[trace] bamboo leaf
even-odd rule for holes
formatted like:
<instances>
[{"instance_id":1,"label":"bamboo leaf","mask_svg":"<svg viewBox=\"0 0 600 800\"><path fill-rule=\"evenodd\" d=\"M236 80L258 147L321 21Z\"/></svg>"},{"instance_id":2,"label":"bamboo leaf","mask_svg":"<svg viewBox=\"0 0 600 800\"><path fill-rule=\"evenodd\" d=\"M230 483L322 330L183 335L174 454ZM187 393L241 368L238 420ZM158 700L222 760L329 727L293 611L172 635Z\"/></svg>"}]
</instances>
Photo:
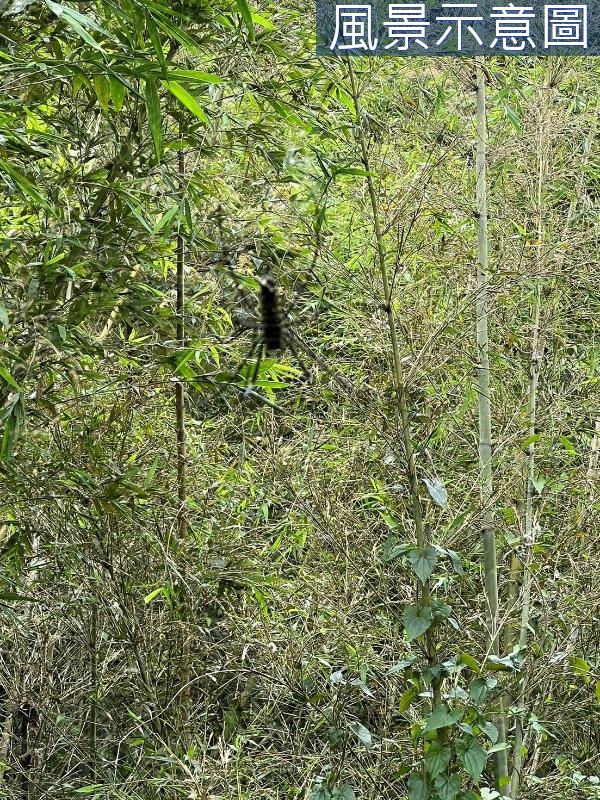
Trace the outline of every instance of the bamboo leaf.
<instances>
[{"instance_id":1,"label":"bamboo leaf","mask_svg":"<svg viewBox=\"0 0 600 800\"><path fill-rule=\"evenodd\" d=\"M145 100L151 134L157 159L160 162L162 155L162 146L163 138L162 133L160 100L158 94L156 83L153 78L147 78L145 82Z\"/></svg>"},{"instance_id":2,"label":"bamboo leaf","mask_svg":"<svg viewBox=\"0 0 600 800\"><path fill-rule=\"evenodd\" d=\"M104 114L108 114L108 109L111 96L111 88L109 79L104 74L99 74L93 77L93 82L94 88L99 104Z\"/></svg>"},{"instance_id":3,"label":"bamboo leaf","mask_svg":"<svg viewBox=\"0 0 600 800\"><path fill-rule=\"evenodd\" d=\"M126 91L125 85L115 77L111 76L109 79L110 83L110 90L113 106L113 107L117 113L121 111L123 104Z\"/></svg>"},{"instance_id":4,"label":"bamboo leaf","mask_svg":"<svg viewBox=\"0 0 600 800\"><path fill-rule=\"evenodd\" d=\"M253 24L252 13L248 4L247 0L236 0L236 4L249 33L249 38L252 42L255 37L254 26Z\"/></svg>"},{"instance_id":5,"label":"bamboo leaf","mask_svg":"<svg viewBox=\"0 0 600 800\"><path fill-rule=\"evenodd\" d=\"M0 364L0 377L10 386L18 391L22 391L21 387L18 384L14 379L10 373L4 366Z\"/></svg>"},{"instance_id":6,"label":"bamboo leaf","mask_svg":"<svg viewBox=\"0 0 600 800\"><path fill-rule=\"evenodd\" d=\"M218 84L223 83L223 78L216 75L198 70L174 69L169 71L168 75L171 76L194 81L201 83Z\"/></svg>"},{"instance_id":7,"label":"bamboo leaf","mask_svg":"<svg viewBox=\"0 0 600 800\"><path fill-rule=\"evenodd\" d=\"M0 169L8 174L13 180L21 194L33 201L49 212L53 212L53 208L47 200L31 181L5 160L0 159Z\"/></svg>"},{"instance_id":8,"label":"bamboo leaf","mask_svg":"<svg viewBox=\"0 0 600 800\"><path fill-rule=\"evenodd\" d=\"M405 691L402 695L399 702L399 706L398 710L400 714L404 714L411 704L413 700L417 694L417 690L413 687Z\"/></svg>"},{"instance_id":9,"label":"bamboo leaf","mask_svg":"<svg viewBox=\"0 0 600 800\"><path fill-rule=\"evenodd\" d=\"M204 111L195 98L185 89L178 83L173 81L163 81L163 85L189 110L199 119L206 124L208 124L208 119Z\"/></svg>"}]
</instances>

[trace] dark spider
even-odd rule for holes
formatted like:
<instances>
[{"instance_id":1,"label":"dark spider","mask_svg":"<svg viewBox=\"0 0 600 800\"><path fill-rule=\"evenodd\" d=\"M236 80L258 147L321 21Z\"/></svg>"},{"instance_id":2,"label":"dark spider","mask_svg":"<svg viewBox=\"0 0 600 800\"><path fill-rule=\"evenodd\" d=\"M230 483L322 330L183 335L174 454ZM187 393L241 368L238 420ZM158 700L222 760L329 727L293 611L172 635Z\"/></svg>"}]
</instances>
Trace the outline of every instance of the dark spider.
<instances>
[{"instance_id":1,"label":"dark spider","mask_svg":"<svg viewBox=\"0 0 600 800\"><path fill-rule=\"evenodd\" d=\"M250 380L246 382L246 393L252 392L263 359L265 355L288 348L299 363L305 376L311 379L311 375L306 368L295 347L293 335L281 306L279 291L274 278L270 275L266 275L259 278L260 292L260 324L254 335L251 347L245 361L249 361L254 355L258 348L258 354L251 375Z\"/></svg>"}]
</instances>

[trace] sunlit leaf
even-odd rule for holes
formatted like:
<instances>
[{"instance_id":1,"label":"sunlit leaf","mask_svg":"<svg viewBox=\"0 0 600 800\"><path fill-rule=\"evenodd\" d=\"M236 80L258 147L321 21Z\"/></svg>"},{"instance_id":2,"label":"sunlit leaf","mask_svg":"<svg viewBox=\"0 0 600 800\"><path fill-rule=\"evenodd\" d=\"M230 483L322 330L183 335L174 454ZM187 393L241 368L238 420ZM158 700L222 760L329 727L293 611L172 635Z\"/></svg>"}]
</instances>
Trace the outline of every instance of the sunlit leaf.
<instances>
[{"instance_id":1,"label":"sunlit leaf","mask_svg":"<svg viewBox=\"0 0 600 800\"><path fill-rule=\"evenodd\" d=\"M199 119L206 124L208 123L208 119L204 111L196 99L185 89L178 82L168 81L163 81L163 83L168 90L189 110Z\"/></svg>"},{"instance_id":2,"label":"sunlit leaf","mask_svg":"<svg viewBox=\"0 0 600 800\"><path fill-rule=\"evenodd\" d=\"M433 481L425 477L423 480L432 498L439 506L444 507L446 506L448 496L447 491L441 482L437 479L433 480Z\"/></svg>"}]
</instances>

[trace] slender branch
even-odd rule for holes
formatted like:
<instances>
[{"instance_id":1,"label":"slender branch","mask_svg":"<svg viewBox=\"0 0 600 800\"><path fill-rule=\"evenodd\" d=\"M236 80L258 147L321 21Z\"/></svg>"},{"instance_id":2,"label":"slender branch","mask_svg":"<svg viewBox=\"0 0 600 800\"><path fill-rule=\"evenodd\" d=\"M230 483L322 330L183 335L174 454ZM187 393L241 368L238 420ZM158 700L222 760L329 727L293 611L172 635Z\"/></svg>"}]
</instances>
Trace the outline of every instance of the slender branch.
<instances>
[{"instance_id":1,"label":"slender branch","mask_svg":"<svg viewBox=\"0 0 600 800\"><path fill-rule=\"evenodd\" d=\"M409 418L406 385L401 361L397 330L393 307L393 300L386 257L384 238L381 226L378 199L371 170L367 145L359 114L359 99L355 76L350 60L348 64L351 89L356 115L356 134L361 152L361 159L365 170L373 220L377 260L383 288L384 309L387 317L393 360L393 376L405 461L405 466L411 499L413 520L415 525L417 548L426 548L427 540L423 517L423 511L419 493L419 486ZM425 646L428 660L432 665L437 659L437 650L432 628L425 632ZM432 681L433 701L434 707L442 704L441 679L437 678ZM425 581L422 591L421 605L428 608L431 602L429 581ZM445 733L442 729L439 736L444 739Z\"/></svg>"}]
</instances>

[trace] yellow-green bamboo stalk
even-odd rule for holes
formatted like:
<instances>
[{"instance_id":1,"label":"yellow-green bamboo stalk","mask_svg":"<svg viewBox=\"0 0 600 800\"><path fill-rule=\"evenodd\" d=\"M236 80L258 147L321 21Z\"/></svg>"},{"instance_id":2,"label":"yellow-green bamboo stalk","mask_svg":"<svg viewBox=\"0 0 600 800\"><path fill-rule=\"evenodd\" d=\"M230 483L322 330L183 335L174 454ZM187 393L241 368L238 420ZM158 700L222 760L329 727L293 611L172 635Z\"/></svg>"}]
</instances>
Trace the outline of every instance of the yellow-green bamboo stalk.
<instances>
[{"instance_id":1,"label":"yellow-green bamboo stalk","mask_svg":"<svg viewBox=\"0 0 600 800\"><path fill-rule=\"evenodd\" d=\"M487 139L485 81L485 63L483 57L476 57L476 102L477 134L476 167L477 249L478 247L476 315L477 339L479 435L480 492L481 496L483 550L487 614L488 646L491 653L499 657L498 602L498 588L495 531L493 509L492 443L488 321L488 295L489 275L486 174ZM508 792L508 766L506 749L494 753L494 767L496 787L503 796ZM495 723L499 733L498 744L506 744L506 725L503 701L499 701Z\"/></svg>"}]
</instances>

